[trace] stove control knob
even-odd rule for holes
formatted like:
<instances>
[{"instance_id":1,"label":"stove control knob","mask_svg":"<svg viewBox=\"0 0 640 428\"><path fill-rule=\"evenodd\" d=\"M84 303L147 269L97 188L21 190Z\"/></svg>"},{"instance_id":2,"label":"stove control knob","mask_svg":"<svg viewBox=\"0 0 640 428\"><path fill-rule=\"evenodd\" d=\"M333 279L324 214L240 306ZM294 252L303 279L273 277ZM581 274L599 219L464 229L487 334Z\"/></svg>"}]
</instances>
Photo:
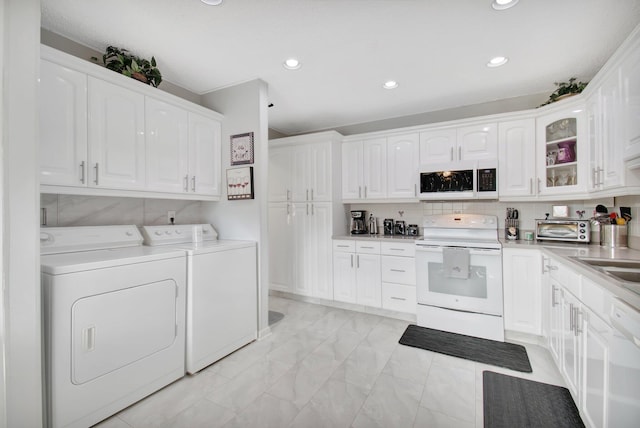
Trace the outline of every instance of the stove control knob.
<instances>
[{"instance_id":1,"label":"stove control knob","mask_svg":"<svg viewBox=\"0 0 640 428\"><path fill-rule=\"evenodd\" d=\"M177 230L174 232L178 235L182 234L182 231L178 229L179 230Z\"/></svg>"},{"instance_id":2,"label":"stove control knob","mask_svg":"<svg viewBox=\"0 0 640 428\"><path fill-rule=\"evenodd\" d=\"M170 230L166 230L168 231L165 231L166 236L167 235L171 235L171 231Z\"/></svg>"}]
</instances>

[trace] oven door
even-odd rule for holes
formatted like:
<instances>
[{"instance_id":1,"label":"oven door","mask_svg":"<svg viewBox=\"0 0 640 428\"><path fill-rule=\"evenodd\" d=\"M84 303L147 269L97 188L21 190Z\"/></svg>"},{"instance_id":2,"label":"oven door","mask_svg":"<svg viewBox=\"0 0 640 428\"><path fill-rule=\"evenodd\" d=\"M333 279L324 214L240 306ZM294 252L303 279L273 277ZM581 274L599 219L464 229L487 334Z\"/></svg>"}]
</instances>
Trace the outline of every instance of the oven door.
<instances>
[{"instance_id":1,"label":"oven door","mask_svg":"<svg viewBox=\"0 0 640 428\"><path fill-rule=\"evenodd\" d=\"M455 250L468 251L468 274L461 275L451 271L449 263L445 262L445 257L449 257L452 253L446 250L451 247L433 246L418 244L416 250L417 300L418 304L434 306L448 309L501 316L503 312L502 271L501 249L465 248L459 247Z\"/></svg>"}]
</instances>

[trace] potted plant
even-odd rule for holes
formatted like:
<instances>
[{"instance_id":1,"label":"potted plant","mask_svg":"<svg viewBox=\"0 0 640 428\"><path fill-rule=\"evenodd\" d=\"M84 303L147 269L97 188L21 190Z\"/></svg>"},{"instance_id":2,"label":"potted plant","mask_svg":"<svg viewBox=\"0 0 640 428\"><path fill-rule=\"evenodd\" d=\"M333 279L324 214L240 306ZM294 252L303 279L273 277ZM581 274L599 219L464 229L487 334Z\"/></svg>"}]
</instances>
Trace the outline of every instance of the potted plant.
<instances>
[{"instance_id":1,"label":"potted plant","mask_svg":"<svg viewBox=\"0 0 640 428\"><path fill-rule=\"evenodd\" d=\"M577 78L573 77L567 82L557 82L553 83L557 86L557 89L549 96L549 100L539 107L555 102L573 95L581 93L587 85L589 83L580 81L576 83Z\"/></svg>"},{"instance_id":2,"label":"potted plant","mask_svg":"<svg viewBox=\"0 0 640 428\"><path fill-rule=\"evenodd\" d=\"M154 56L149 60L131 54L128 50L112 46L108 46L105 53L102 58L105 67L109 69L153 86L157 88L163 79L159 70L156 66L156 62Z\"/></svg>"}]
</instances>

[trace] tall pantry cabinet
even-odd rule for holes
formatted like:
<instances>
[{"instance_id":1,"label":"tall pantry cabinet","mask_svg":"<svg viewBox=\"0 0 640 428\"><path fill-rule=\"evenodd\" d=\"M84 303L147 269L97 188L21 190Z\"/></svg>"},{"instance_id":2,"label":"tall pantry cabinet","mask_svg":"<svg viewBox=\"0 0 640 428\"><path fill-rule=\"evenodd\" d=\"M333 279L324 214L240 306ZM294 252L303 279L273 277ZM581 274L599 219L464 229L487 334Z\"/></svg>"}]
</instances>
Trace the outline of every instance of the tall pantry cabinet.
<instances>
[{"instance_id":1,"label":"tall pantry cabinet","mask_svg":"<svg viewBox=\"0 0 640 428\"><path fill-rule=\"evenodd\" d=\"M342 137L338 132L330 131L315 134L277 139L269 141L269 209L268 216L270 289L325 299L333 299L332 256L332 235L345 234L347 215L341 200L341 155L340 146Z\"/></svg>"}]
</instances>

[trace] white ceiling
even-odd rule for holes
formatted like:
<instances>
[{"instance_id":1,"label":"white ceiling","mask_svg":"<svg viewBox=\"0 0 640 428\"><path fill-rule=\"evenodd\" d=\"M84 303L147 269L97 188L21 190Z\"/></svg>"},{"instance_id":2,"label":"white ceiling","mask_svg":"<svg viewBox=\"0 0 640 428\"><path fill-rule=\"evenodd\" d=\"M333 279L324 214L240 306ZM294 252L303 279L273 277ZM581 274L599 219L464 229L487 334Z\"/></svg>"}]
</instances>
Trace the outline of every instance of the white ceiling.
<instances>
[{"instance_id":1,"label":"white ceiling","mask_svg":"<svg viewBox=\"0 0 640 428\"><path fill-rule=\"evenodd\" d=\"M582 80L590 79L640 21L640 0L520 0L516 6L506 11L496 11L490 7L491 0L224 0L221 6L207 6L196 0L42 0L42 27L99 51L110 45L125 48L142 57L154 56L165 79L198 95L259 77L269 84L269 126L285 134L294 134L475 104L555 90L553 83L575 76ZM507 56L510 60L505 66L493 69L484 66L495 55ZM301 60L302 68L295 71L284 70L282 64L285 59L294 56ZM394 90L382 89L382 83L390 79L398 81L400 86Z\"/></svg>"}]
</instances>

